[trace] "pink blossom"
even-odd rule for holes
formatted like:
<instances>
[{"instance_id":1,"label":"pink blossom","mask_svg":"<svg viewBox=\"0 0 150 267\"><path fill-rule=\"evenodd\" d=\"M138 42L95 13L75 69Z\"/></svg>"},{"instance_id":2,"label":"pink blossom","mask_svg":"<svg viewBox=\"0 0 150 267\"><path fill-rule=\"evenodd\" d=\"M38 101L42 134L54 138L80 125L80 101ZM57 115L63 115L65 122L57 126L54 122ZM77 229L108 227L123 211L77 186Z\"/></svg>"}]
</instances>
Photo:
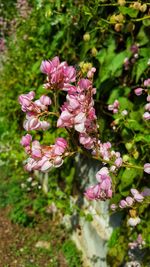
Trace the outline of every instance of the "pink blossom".
<instances>
[{"instance_id":1,"label":"pink blossom","mask_svg":"<svg viewBox=\"0 0 150 267\"><path fill-rule=\"evenodd\" d=\"M134 202L134 199L132 197L128 196L127 198L126 196L126 201L128 205L128 206L132 206Z\"/></svg>"},{"instance_id":2,"label":"pink blossom","mask_svg":"<svg viewBox=\"0 0 150 267\"><path fill-rule=\"evenodd\" d=\"M147 96L147 101L150 102L150 95Z\"/></svg>"},{"instance_id":3,"label":"pink blossom","mask_svg":"<svg viewBox=\"0 0 150 267\"><path fill-rule=\"evenodd\" d=\"M76 72L73 66L68 66L67 62L63 62L61 63L58 57L54 57L51 61L49 60L42 61L41 67L40 67L42 72L47 75L48 81L46 84L46 88L57 89L66 89L69 83L71 82L75 82L76 78Z\"/></svg>"},{"instance_id":4,"label":"pink blossom","mask_svg":"<svg viewBox=\"0 0 150 267\"><path fill-rule=\"evenodd\" d=\"M145 112L143 115L143 118L146 120L150 120L150 113L149 112Z\"/></svg>"},{"instance_id":5,"label":"pink blossom","mask_svg":"<svg viewBox=\"0 0 150 267\"><path fill-rule=\"evenodd\" d=\"M32 136L30 134L26 134L26 135L22 137L21 142L20 142L22 146L26 147L30 145L30 143L32 140Z\"/></svg>"},{"instance_id":6,"label":"pink blossom","mask_svg":"<svg viewBox=\"0 0 150 267\"><path fill-rule=\"evenodd\" d=\"M145 110L148 110L150 113L150 103L147 103L145 106Z\"/></svg>"},{"instance_id":7,"label":"pink blossom","mask_svg":"<svg viewBox=\"0 0 150 267\"><path fill-rule=\"evenodd\" d=\"M114 115L116 113L118 113L119 105L120 105L118 100L115 100L113 104L109 105L108 104L108 109L109 111L113 111Z\"/></svg>"},{"instance_id":8,"label":"pink blossom","mask_svg":"<svg viewBox=\"0 0 150 267\"><path fill-rule=\"evenodd\" d=\"M143 197L150 196L150 188L144 188L144 189L141 193L141 194Z\"/></svg>"},{"instance_id":9,"label":"pink blossom","mask_svg":"<svg viewBox=\"0 0 150 267\"><path fill-rule=\"evenodd\" d=\"M134 91L134 93L138 96L140 96L142 94L143 90L143 88L136 88Z\"/></svg>"},{"instance_id":10,"label":"pink blossom","mask_svg":"<svg viewBox=\"0 0 150 267\"><path fill-rule=\"evenodd\" d=\"M109 178L111 178L109 176L109 172L107 167L104 167L100 169L96 174L96 178L98 182L102 182L102 180Z\"/></svg>"},{"instance_id":11,"label":"pink blossom","mask_svg":"<svg viewBox=\"0 0 150 267\"><path fill-rule=\"evenodd\" d=\"M146 163L145 165L144 163L144 172L148 173L149 175L150 173L150 163Z\"/></svg>"},{"instance_id":12,"label":"pink blossom","mask_svg":"<svg viewBox=\"0 0 150 267\"><path fill-rule=\"evenodd\" d=\"M51 105L52 101L51 101L50 97L43 95L42 95L39 100L40 100L41 103L45 106Z\"/></svg>"},{"instance_id":13,"label":"pink blossom","mask_svg":"<svg viewBox=\"0 0 150 267\"><path fill-rule=\"evenodd\" d=\"M111 207L111 210L115 211L117 209L117 205L115 204L111 204L110 209Z\"/></svg>"},{"instance_id":14,"label":"pink blossom","mask_svg":"<svg viewBox=\"0 0 150 267\"><path fill-rule=\"evenodd\" d=\"M119 203L119 207L122 209L127 207L128 205L128 204L125 200L121 200Z\"/></svg>"},{"instance_id":15,"label":"pink blossom","mask_svg":"<svg viewBox=\"0 0 150 267\"><path fill-rule=\"evenodd\" d=\"M96 69L97 68L93 67L88 71L87 76L90 80L91 79L93 78L95 71L96 73Z\"/></svg>"},{"instance_id":16,"label":"pink blossom","mask_svg":"<svg viewBox=\"0 0 150 267\"><path fill-rule=\"evenodd\" d=\"M150 77L148 80L147 78L144 82L144 86L149 87L150 85Z\"/></svg>"}]
</instances>

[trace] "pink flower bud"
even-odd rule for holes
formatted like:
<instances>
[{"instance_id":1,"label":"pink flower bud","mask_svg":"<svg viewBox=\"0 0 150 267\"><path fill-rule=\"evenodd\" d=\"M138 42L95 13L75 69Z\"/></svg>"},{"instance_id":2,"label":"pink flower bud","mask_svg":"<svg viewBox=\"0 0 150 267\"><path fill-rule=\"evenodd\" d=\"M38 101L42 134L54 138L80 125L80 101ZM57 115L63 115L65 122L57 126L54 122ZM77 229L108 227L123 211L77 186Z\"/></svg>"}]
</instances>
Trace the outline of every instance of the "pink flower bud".
<instances>
[{"instance_id":1,"label":"pink flower bud","mask_svg":"<svg viewBox=\"0 0 150 267\"><path fill-rule=\"evenodd\" d=\"M117 209L117 205L115 204L111 204L110 209L111 207L111 210L115 211Z\"/></svg>"},{"instance_id":2,"label":"pink flower bud","mask_svg":"<svg viewBox=\"0 0 150 267\"><path fill-rule=\"evenodd\" d=\"M142 202L144 199L144 197L139 193L138 193L134 195L134 199L138 202Z\"/></svg>"},{"instance_id":3,"label":"pink flower bud","mask_svg":"<svg viewBox=\"0 0 150 267\"><path fill-rule=\"evenodd\" d=\"M58 156L54 159L53 163L55 167L60 167L63 163L63 159L59 156Z\"/></svg>"},{"instance_id":4,"label":"pink flower bud","mask_svg":"<svg viewBox=\"0 0 150 267\"><path fill-rule=\"evenodd\" d=\"M42 73L47 74L47 75L51 73L52 69L52 63L50 61L44 60L46 61L42 61L40 69Z\"/></svg>"},{"instance_id":5,"label":"pink flower bud","mask_svg":"<svg viewBox=\"0 0 150 267\"><path fill-rule=\"evenodd\" d=\"M126 201L125 200L121 200L119 203L119 207L122 209L127 207L128 205Z\"/></svg>"},{"instance_id":6,"label":"pink flower bud","mask_svg":"<svg viewBox=\"0 0 150 267\"><path fill-rule=\"evenodd\" d=\"M143 115L143 118L146 120L150 120L150 113L149 112L145 112Z\"/></svg>"},{"instance_id":7,"label":"pink flower bud","mask_svg":"<svg viewBox=\"0 0 150 267\"><path fill-rule=\"evenodd\" d=\"M122 163L122 158L120 157L115 160L115 164L117 167L121 167Z\"/></svg>"},{"instance_id":8,"label":"pink flower bud","mask_svg":"<svg viewBox=\"0 0 150 267\"><path fill-rule=\"evenodd\" d=\"M146 163L145 165L144 163L144 172L148 173L149 175L150 173L150 163Z\"/></svg>"},{"instance_id":9,"label":"pink flower bud","mask_svg":"<svg viewBox=\"0 0 150 267\"><path fill-rule=\"evenodd\" d=\"M127 198L126 196L126 201L128 205L128 206L132 206L134 202L134 199L132 197L128 196Z\"/></svg>"},{"instance_id":10,"label":"pink flower bud","mask_svg":"<svg viewBox=\"0 0 150 267\"><path fill-rule=\"evenodd\" d=\"M21 142L20 142L22 146L27 147L25 146L29 146L32 139L32 136L30 134L26 134L26 135L22 137Z\"/></svg>"},{"instance_id":11,"label":"pink flower bud","mask_svg":"<svg viewBox=\"0 0 150 267\"><path fill-rule=\"evenodd\" d=\"M149 87L150 85L150 78L144 81L144 86Z\"/></svg>"},{"instance_id":12,"label":"pink flower bud","mask_svg":"<svg viewBox=\"0 0 150 267\"><path fill-rule=\"evenodd\" d=\"M50 124L49 123L45 121L41 121L40 124L41 129L45 131L50 127Z\"/></svg>"},{"instance_id":13,"label":"pink flower bud","mask_svg":"<svg viewBox=\"0 0 150 267\"><path fill-rule=\"evenodd\" d=\"M50 97L43 95L40 97L40 102L44 105L46 106L51 105L52 102L51 101Z\"/></svg>"},{"instance_id":14,"label":"pink flower bud","mask_svg":"<svg viewBox=\"0 0 150 267\"><path fill-rule=\"evenodd\" d=\"M143 88L136 88L134 91L134 93L138 96L140 96L142 94L143 90Z\"/></svg>"}]
</instances>

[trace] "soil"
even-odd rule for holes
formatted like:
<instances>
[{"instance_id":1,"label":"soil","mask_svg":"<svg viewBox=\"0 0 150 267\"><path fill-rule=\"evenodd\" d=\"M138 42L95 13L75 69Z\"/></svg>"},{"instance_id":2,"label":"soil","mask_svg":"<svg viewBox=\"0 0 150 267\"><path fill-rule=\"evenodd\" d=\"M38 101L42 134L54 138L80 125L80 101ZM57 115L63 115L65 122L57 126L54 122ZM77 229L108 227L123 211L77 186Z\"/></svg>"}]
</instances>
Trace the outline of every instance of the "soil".
<instances>
[{"instance_id":1,"label":"soil","mask_svg":"<svg viewBox=\"0 0 150 267\"><path fill-rule=\"evenodd\" d=\"M0 209L0 267L42 267L68 267L64 256L60 248L61 244L59 242L63 242L63 236L58 242L59 231L61 230L54 229L55 226L47 220L43 221L41 223L37 223L35 227L24 227L17 224L13 224L10 220L8 216L10 208L6 208ZM43 240L50 243L50 249L38 248L36 247L36 243Z\"/></svg>"}]
</instances>

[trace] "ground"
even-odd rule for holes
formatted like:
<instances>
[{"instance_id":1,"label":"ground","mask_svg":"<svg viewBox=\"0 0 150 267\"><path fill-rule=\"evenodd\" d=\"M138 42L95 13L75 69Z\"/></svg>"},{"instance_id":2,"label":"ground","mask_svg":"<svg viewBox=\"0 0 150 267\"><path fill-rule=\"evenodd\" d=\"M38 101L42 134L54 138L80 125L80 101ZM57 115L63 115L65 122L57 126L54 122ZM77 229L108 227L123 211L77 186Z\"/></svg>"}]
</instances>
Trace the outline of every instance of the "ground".
<instances>
[{"instance_id":1,"label":"ground","mask_svg":"<svg viewBox=\"0 0 150 267\"><path fill-rule=\"evenodd\" d=\"M17 224L13 224L8 217L10 210L9 206L0 210L0 267L56 267L68 267L68 265L61 249L61 245L65 239L62 234L62 230L58 228L53 224L48 221L50 220L43 220L38 223L33 227L25 227ZM39 241L46 241L42 243L49 245L48 248L40 248L36 247Z\"/></svg>"}]
</instances>

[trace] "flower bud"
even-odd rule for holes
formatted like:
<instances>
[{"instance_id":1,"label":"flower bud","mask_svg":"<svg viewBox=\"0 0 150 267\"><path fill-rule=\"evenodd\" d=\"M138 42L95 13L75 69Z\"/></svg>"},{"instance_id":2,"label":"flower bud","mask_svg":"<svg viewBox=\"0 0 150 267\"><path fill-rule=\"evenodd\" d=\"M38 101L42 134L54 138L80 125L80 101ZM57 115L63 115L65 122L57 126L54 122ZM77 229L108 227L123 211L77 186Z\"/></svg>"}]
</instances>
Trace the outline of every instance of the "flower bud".
<instances>
[{"instance_id":1,"label":"flower bud","mask_svg":"<svg viewBox=\"0 0 150 267\"><path fill-rule=\"evenodd\" d=\"M83 40L88 42L90 39L90 34L88 32L83 35Z\"/></svg>"},{"instance_id":2,"label":"flower bud","mask_svg":"<svg viewBox=\"0 0 150 267\"><path fill-rule=\"evenodd\" d=\"M142 94L143 90L143 88L136 88L134 91L134 93L138 96L140 96Z\"/></svg>"},{"instance_id":3,"label":"flower bud","mask_svg":"<svg viewBox=\"0 0 150 267\"><path fill-rule=\"evenodd\" d=\"M145 4L141 5L140 10L140 11L144 13L147 9L147 6L148 5Z\"/></svg>"},{"instance_id":4,"label":"flower bud","mask_svg":"<svg viewBox=\"0 0 150 267\"><path fill-rule=\"evenodd\" d=\"M120 32L122 30L123 26L123 24L121 23L116 23L114 27L115 31Z\"/></svg>"},{"instance_id":5,"label":"flower bud","mask_svg":"<svg viewBox=\"0 0 150 267\"><path fill-rule=\"evenodd\" d=\"M92 56L96 57L98 52L96 48L94 46L91 50Z\"/></svg>"}]
</instances>

